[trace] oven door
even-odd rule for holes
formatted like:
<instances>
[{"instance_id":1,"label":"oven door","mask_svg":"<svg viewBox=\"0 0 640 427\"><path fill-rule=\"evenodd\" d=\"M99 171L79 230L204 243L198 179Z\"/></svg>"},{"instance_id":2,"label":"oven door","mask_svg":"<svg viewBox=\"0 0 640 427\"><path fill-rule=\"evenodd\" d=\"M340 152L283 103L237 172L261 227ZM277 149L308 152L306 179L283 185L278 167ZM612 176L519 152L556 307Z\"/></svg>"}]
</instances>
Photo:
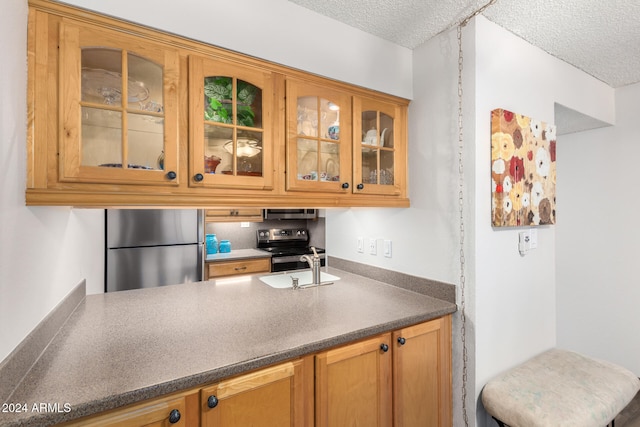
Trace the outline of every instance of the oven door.
<instances>
[{"instance_id":1,"label":"oven door","mask_svg":"<svg viewBox=\"0 0 640 427\"><path fill-rule=\"evenodd\" d=\"M300 255L295 255L291 256L273 256L271 259L271 272L282 272L287 271L308 269L310 268L307 262L303 261L300 261ZM321 261L321 266L325 266L325 254L319 254Z\"/></svg>"}]
</instances>

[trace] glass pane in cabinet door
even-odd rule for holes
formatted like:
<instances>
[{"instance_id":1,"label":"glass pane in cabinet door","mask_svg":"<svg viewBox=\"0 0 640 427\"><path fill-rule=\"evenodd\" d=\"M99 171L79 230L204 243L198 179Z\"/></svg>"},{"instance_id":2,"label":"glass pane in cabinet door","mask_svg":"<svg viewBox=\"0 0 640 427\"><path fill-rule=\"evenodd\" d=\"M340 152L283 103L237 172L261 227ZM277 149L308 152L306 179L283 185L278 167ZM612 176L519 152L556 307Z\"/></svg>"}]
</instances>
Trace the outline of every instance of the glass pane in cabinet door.
<instances>
[{"instance_id":1,"label":"glass pane in cabinet door","mask_svg":"<svg viewBox=\"0 0 640 427\"><path fill-rule=\"evenodd\" d=\"M362 150L362 178L361 176L362 183L377 184L378 182L378 149L363 147Z\"/></svg>"},{"instance_id":2,"label":"glass pane in cabinet door","mask_svg":"<svg viewBox=\"0 0 640 427\"><path fill-rule=\"evenodd\" d=\"M203 160L205 173L211 174L218 173L233 174L233 128L205 124L204 128L205 148L204 156ZM226 150L229 146L230 151Z\"/></svg>"},{"instance_id":3,"label":"glass pane in cabinet door","mask_svg":"<svg viewBox=\"0 0 640 427\"><path fill-rule=\"evenodd\" d=\"M105 110L96 108L82 107L81 111L82 117L82 127L81 131L82 153L81 165L88 166L122 167L122 133L121 129L122 119L122 113L117 111Z\"/></svg>"},{"instance_id":4,"label":"glass pane in cabinet door","mask_svg":"<svg viewBox=\"0 0 640 427\"><path fill-rule=\"evenodd\" d=\"M83 102L116 106L122 106L122 51L117 49L101 48L83 48L81 55L82 76L81 81L81 101Z\"/></svg>"},{"instance_id":5,"label":"glass pane in cabinet door","mask_svg":"<svg viewBox=\"0 0 640 427\"><path fill-rule=\"evenodd\" d=\"M204 119L208 121L231 124L233 115L232 109L233 97L233 81L231 77L217 76L205 77L204 82L204 91L205 95L204 106Z\"/></svg>"},{"instance_id":6,"label":"glass pane in cabinet door","mask_svg":"<svg viewBox=\"0 0 640 427\"><path fill-rule=\"evenodd\" d=\"M297 104L297 131L298 135L314 137L318 137L318 97L308 96L306 97L299 97Z\"/></svg>"},{"instance_id":7,"label":"glass pane in cabinet door","mask_svg":"<svg viewBox=\"0 0 640 427\"><path fill-rule=\"evenodd\" d=\"M380 145L385 147L392 148L394 147L394 143L393 126L394 121L392 117L384 113L380 113L380 126L381 130Z\"/></svg>"},{"instance_id":8,"label":"glass pane in cabinet door","mask_svg":"<svg viewBox=\"0 0 640 427\"><path fill-rule=\"evenodd\" d=\"M164 170L164 120L160 117L132 113L128 115L128 126L127 130L128 140L128 162L129 168L154 170L152 169Z\"/></svg>"},{"instance_id":9,"label":"glass pane in cabinet door","mask_svg":"<svg viewBox=\"0 0 640 427\"><path fill-rule=\"evenodd\" d=\"M251 176L262 176L262 132L256 132L238 131L238 135L235 146L237 165L236 169L238 175Z\"/></svg>"},{"instance_id":10,"label":"glass pane in cabinet door","mask_svg":"<svg viewBox=\"0 0 640 427\"><path fill-rule=\"evenodd\" d=\"M298 174L297 179L302 180L309 180L318 181L318 146L317 141L300 138L297 141L297 155L298 165L297 163Z\"/></svg>"},{"instance_id":11,"label":"glass pane in cabinet door","mask_svg":"<svg viewBox=\"0 0 640 427\"><path fill-rule=\"evenodd\" d=\"M340 168L339 145L340 144L322 141L321 146L320 171L319 176L319 181L339 181L340 179L339 173Z\"/></svg>"},{"instance_id":12,"label":"glass pane in cabinet door","mask_svg":"<svg viewBox=\"0 0 640 427\"><path fill-rule=\"evenodd\" d=\"M380 163L379 180L379 184L384 185L394 185L394 152L389 150L381 150L380 155Z\"/></svg>"},{"instance_id":13,"label":"glass pane in cabinet door","mask_svg":"<svg viewBox=\"0 0 640 427\"><path fill-rule=\"evenodd\" d=\"M367 111L362 111L362 127L361 131L362 135L362 143L370 145L378 145L378 134L377 111Z\"/></svg>"},{"instance_id":14,"label":"glass pane in cabinet door","mask_svg":"<svg viewBox=\"0 0 640 427\"><path fill-rule=\"evenodd\" d=\"M319 116L321 125L320 134L322 138L337 140L339 139L339 108L337 104L325 99L320 99L320 105L321 111Z\"/></svg>"},{"instance_id":15,"label":"glass pane in cabinet door","mask_svg":"<svg viewBox=\"0 0 640 427\"><path fill-rule=\"evenodd\" d=\"M163 104L163 71L162 66L132 53L128 53L127 57L128 71L128 83L127 90L128 108L134 110L141 110L155 113L162 114L164 109Z\"/></svg>"},{"instance_id":16,"label":"glass pane in cabinet door","mask_svg":"<svg viewBox=\"0 0 640 427\"><path fill-rule=\"evenodd\" d=\"M237 100L236 125L257 128L262 128L262 93L261 89L247 82L241 80L237 80L237 94L236 98Z\"/></svg>"}]
</instances>

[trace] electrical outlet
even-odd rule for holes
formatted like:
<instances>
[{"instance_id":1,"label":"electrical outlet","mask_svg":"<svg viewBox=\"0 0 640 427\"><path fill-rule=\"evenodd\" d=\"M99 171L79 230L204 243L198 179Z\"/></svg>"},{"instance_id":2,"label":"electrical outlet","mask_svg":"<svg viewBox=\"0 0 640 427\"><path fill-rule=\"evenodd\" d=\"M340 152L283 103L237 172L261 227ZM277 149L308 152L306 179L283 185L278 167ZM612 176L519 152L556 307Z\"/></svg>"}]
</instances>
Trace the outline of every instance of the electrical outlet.
<instances>
[{"instance_id":1,"label":"electrical outlet","mask_svg":"<svg viewBox=\"0 0 640 427\"><path fill-rule=\"evenodd\" d=\"M538 244L538 234L537 229L531 229L529 230L530 238L530 249L534 249L537 248Z\"/></svg>"},{"instance_id":2,"label":"electrical outlet","mask_svg":"<svg viewBox=\"0 0 640 427\"><path fill-rule=\"evenodd\" d=\"M519 232L518 235L519 239L518 248L521 256L522 255L523 256L527 254L531 248L530 241L530 236L529 231L525 231L523 232Z\"/></svg>"},{"instance_id":3,"label":"electrical outlet","mask_svg":"<svg viewBox=\"0 0 640 427\"><path fill-rule=\"evenodd\" d=\"M369 241L369 253L372 255L376 255L377 253L377 240L374 238L370 238Z\"/></svg>"},{"instance_id":4,"label":"electrical outlet","mask_svg":"<svg viewBox=\"0 0 640 427\"><path fill-rule=\"evenodd\" d=\"M246 228L250 227L250 222L241 222L240 225L241 228Z\"/></svg>"},{"instance_id":5,"label":"electrical outlet","mask_svg":"<svg viewBox=\"0 0 640 427\"><path fill-rule=\"evenodd\" d=\"M364 241L363 237L358 237L357 240L357 252L359 253L363 253L364 251Z\"/></svg>"},{"instance_id":6,"label":"electrical outlet","mask_svg":"<svg viewBox=\"0 0 640 427\"><path fill-rule=\"evenodd\" d=\"M385 257L391 258L392 256L392 241L390 240L384 240L383 243L383 253Z\"/></svg>"}]
</instances>

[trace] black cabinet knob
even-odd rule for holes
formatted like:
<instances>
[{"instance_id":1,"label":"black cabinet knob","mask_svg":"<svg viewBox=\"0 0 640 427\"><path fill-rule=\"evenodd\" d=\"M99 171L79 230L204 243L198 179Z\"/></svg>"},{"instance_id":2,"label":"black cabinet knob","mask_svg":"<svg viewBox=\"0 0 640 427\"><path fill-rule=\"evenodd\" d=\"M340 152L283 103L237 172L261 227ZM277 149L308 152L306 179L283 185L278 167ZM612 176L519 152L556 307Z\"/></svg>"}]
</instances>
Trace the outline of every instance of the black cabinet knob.
<instances>
[{"instance_id":1,"label":"black cabinet knob","mask_svg":"<svg viewBox=\"0 0 640 427\"><path fill-rule=\"evenodd\" d=\"M387 352L389 349L388 345L384 343L380 345L380 348L383 352Z\"/></svg>"},{"instance_id":2,"label":"black cabinet knob","mask_svg":"<svg viewBox=\"0 0 640 427\"><path fill-rule=\"evenodd\" d=\"M406 343L406 339L403 337L398 337L397 341L400 345L404 345Z\"/></svg>"},{"instance_id":3,"label":"black cabinet knob","mask_svg":"<svg viewBox=\"0 0 640 427\"><path fill-rule=\"evenodd\" d=\"M208 397L207 402L207 406L210 408L215 408L218 404L218 398L214 395L212 395Z\"/></svg>"},{"instance_id":4,"label":"black cabinet knob","mask_svg":"<svg viewBox=\"0 0 640 427\"><path fill-rule=\"evenodd\" d=\"M349 183L346 182L342 184L342 188L344 189L348 189L349 187Z\"/></svg>"},{"instance_id":5,"label":"black cabinet knob","mask_svg":"<svg viewBox=\"0 0 640 427\"><path fill-rule=\"evenodd\" d=\"M357 186L358 191L359 190L362 190L364 187L365 186L361 183L360 182Z\"/></svg>"},{"instance_id":6,"label":"black cabinet knob","mask_svg":"<svg viewBox=\"0 0 640 427\"><path fill-rule=\"evenodd\" d=\"M168 171L170 172L167 172L166 177L170 180L174 180L177 176L176 172L172 171Z\"/></svg>"},{"instance_id":7,"label":"black cabinet knob","mask_svg":"<svg viewBox=\"0 0 640 427\"><path fill-rule=\"evenodd\" d=\"M181 415L179 411L180 410L174 409L170 412L169 418L169 422L172 424L173 424L177 423L181 418Z\"/></svg>"},{"instance_id":8,"label":"black cabinet knob","mask_svg":"<svg viewBox=\"0 0 640 427\"><path fill-rule=\"evenodd\" d=\"M199 173L198 173L192 178L197 182L201 182L204 178L203 174Z\"/></svg>"}]
</instances>

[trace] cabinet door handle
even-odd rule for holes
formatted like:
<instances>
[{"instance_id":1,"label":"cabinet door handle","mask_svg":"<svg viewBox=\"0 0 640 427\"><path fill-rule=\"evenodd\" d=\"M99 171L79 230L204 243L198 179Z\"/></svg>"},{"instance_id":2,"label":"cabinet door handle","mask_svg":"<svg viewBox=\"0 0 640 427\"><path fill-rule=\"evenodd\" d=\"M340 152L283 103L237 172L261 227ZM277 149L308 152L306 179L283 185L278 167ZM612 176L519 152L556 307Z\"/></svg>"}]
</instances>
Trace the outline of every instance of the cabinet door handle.
<instances>
[{"instance_id":1,"label":"cabinet door handle","mask_svg":"<svg viewBox=\"0 0 640 427\"><path fill-rule=\"evenodd\" d=\"M388 345L385 343L384 343L380 345L380 349L384 352L387 352L389 349Z\"/></svg>"},{"instance_id":2,"label":"cabinet door handle","mask_svg":"<svg viewBox=\"0 0 640 427\"><path fill-rule=\"evenodd\" d=\"M248 267L244 266L241 266L243 267L235 267L235 270L238 271L244 270Z\"/></svg>"},{"instance_id":3,"label":"cabinet door handle","mask_svg":"<svg viewBox=\"0 0 640 427\"><path fill-rule=\"evenodd\" d=\"M406 339L403 337L398 337L397 341L400 345L404 345L406 343Z\"/></svg>"},{"instance_id":4,"label":"cabinet door handle","mask_svg":"<svg viewBox=\"0 0 640 427\"><path fill-rule=\"evenodd\" d=\"M199 173L198 173L192 178L197 182L201 182L204 178L203 174Z\"/></svg>"},{"instance_id":5,"label":"cabinet door handle","mask_svg":"<svg viewBox=\"0 0 640 427\"><path fill-rule=\"evenodd\" d=\"M174 424L176 423L180 420L181 416L181 415L179 411L180 410L174 409L170 412L169 418L169 422L172 424Z\"/></svg>"},{"instance_id":6,"label":"cabinet door handle","mask_svg":"<svg viewBox=\"0 0 640 427\"><path fill-rule=\"evenodd\" d=\"M218 404L218 398L214 395L212 395L208 397L207 402L207 406L212 409L216 407Z\"/></svg>"},{"instance_id":7,"label":"cabinet door handle","mask_svg":"<svg viewBox=\"0 0 640 427\"><path fill-rule=\"evenodd\" d=\"M342 188L344 189L348 189L349 187L349 183L346 182L342 184Z\"/></svg>"},{"instance_id":8,"label":"cabinet door handle","mask_svg":"<svg viewBox=\"0 0 640 427\"><path fill-rule=\"evenodd\" d=\"M177 175L175 171L169 171L168 173L167 171L166 177L170 180L174 180L177 176Z\"/></svg>"},{"instance_id":9,"label":"cabinet door handle","mask_svg":"<svg viewBox=\"0 0 640 427\"><path fill-rule=\"evenodd\" d=\"M358 191L359 190L362 190L364 187L365 186L361 183L360 182L357 186Z\"/></svg>"}]
</instances>

